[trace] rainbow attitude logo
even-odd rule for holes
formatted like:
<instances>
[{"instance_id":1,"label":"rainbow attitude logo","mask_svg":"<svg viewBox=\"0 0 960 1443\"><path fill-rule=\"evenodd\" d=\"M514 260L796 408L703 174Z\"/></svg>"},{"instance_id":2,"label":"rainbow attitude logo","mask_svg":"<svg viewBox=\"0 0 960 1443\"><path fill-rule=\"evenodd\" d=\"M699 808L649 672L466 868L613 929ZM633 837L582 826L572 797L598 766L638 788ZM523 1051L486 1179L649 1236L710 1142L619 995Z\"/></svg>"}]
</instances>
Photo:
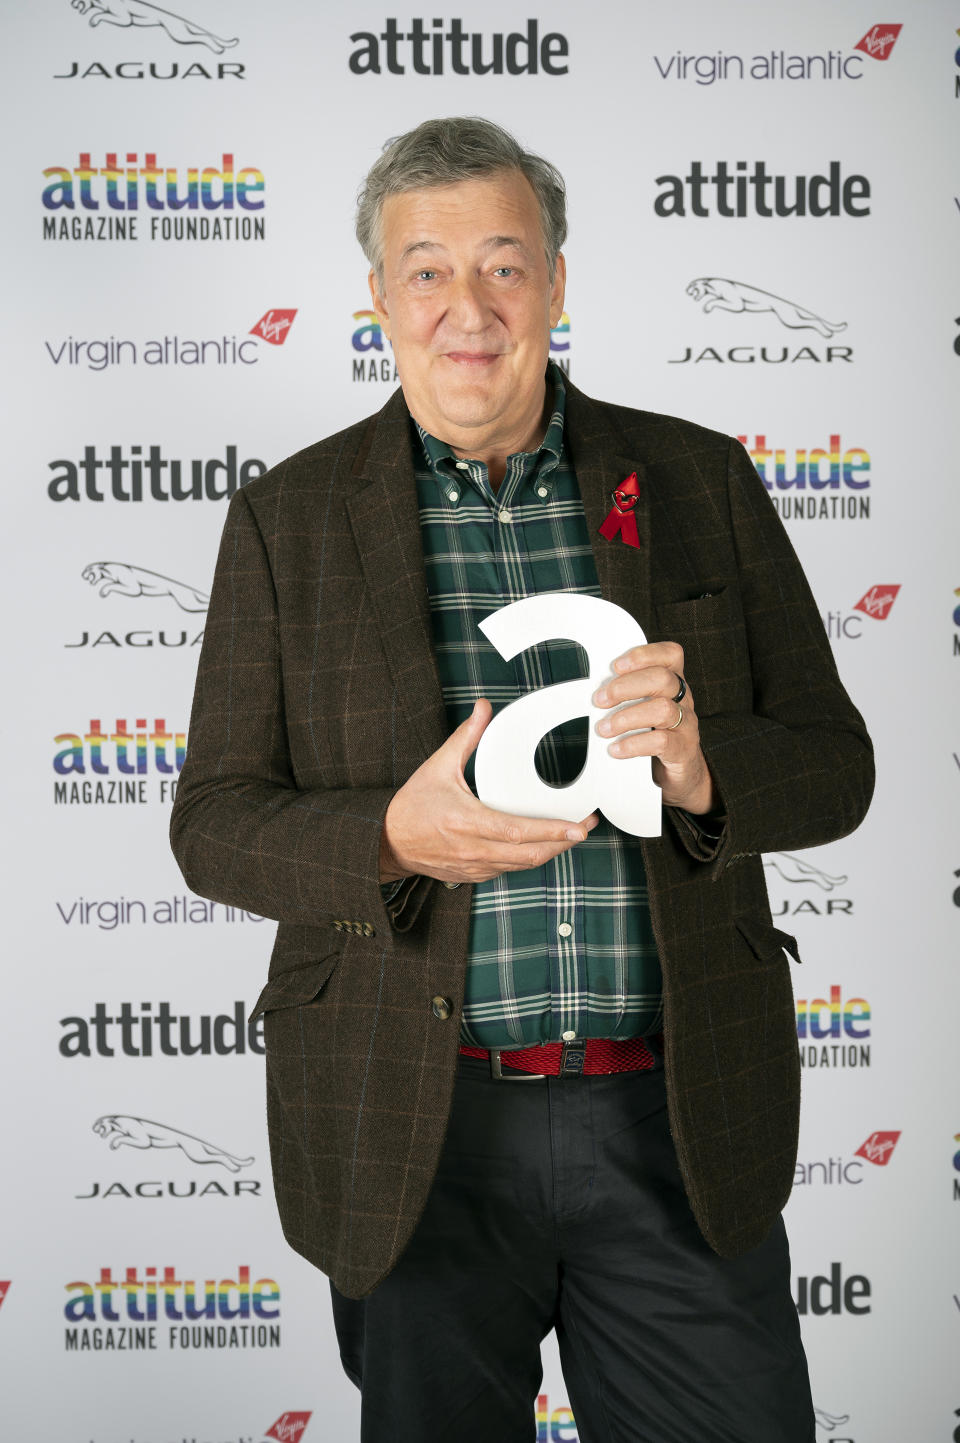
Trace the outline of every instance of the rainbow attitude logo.
<instances>
[{"instance_id":1,"label":"rainbow attitude logo","mask_svg":"<svg viewBox=\"0 0 960 1443\"><path fill-rule=\"evenodd\" d=\"M840 433L830 434L828 447L796 447L791 449L768 445L765 433L756 433L751 447L748 435L738 435L737 439L745 446L782 519L867 519L871 513L869 491L871 486L871 457L863 446L844 447Z\"/></svg>"},{"instance_id":2,"label":"rainbow attitude logo","mask_svg":"<svg viewBox=\"0 0 960 1443\"><path fill-rule=\"evenodd\" d=\"M815 997L808 1001L802 998L796 999L797 1027L801 1065L808 1068L870 1067L870 1044L866 1041L871 1035L871 1005L864 997L853 997L843 1000L841 986L831 985L828 997Z\"/></svg>"},{"instance_id":3,"label":"rainbow attitude logo","mask_svg":"<svg viewBox=\"0 0 960 1443\"><path fill-rule=\"evenodd\" d=\"M245 1264L237 1269L236 1278L195 1280L179 1278L175 1267L127 1267L121 1280L109 1266L101 1268L98 1281L75 1280L67 1283L65 1345L67 1351L157 1351L163 1342L169 1350L280 1347L280 1287L274 1279L265 1276L251 1283L251 1268Z\"/></svg>"},{"instance_id":4,"label":"rainbow attitude logo","mask_svg":"<svg viewBox=\"0 0 960 1443\"><path fill-rule=\"evenodd\" d=\"M91 718L86 732L60 731L53 737L57 748L52 765L59 780L55 781L54 799L56 804L139 804L149 801L146 779L152 774L159 775L159 801L172 801L176 790L176 778L184 765L186 750L186 731L168 730L164 718L155 718L151 730L146 717L136 717L134 731L128 730L127 718L116 718L114 732L103 731L100 718Z\"/></svg>"},{"instance_id":5,"label":"rainbow attitude logo","mask_svg":"<svg viewBox=\"0 0 960 1443\"><path fill-rule=\"evenodd\" d=\"M264 217L250 213L264 211L264 172L253 166L235 168L233 152L221 152L221 166L165 166L157 163L157 152L145 152L142 165L137 152L125 152L121 163L118 152L107 152L102 167L93 163L92 152L79 152L79 162L74 168L54 164L43 169L43 238L54 240L138 240L138 212L147 211L150 240L263 240L265 233Z\"/></svg>"},{"instance_id":6,"label":"rainbow attitude logo","mask_svg":"<svg viewBox=\"0 0 960 1443\"><path fill-rule=\"evenodd\" d=\"M390 344L383 331L375 312L371 309L363 309L353 313L353 321L357 323L350 340L354 352L352 377L353 381L380 381L397 383L399 379L395 363L386 354L386 349ZM570 316L565 311L550 335L550 355L565 373L569 375L570 325Z\"/></svg>"}]
</instances>

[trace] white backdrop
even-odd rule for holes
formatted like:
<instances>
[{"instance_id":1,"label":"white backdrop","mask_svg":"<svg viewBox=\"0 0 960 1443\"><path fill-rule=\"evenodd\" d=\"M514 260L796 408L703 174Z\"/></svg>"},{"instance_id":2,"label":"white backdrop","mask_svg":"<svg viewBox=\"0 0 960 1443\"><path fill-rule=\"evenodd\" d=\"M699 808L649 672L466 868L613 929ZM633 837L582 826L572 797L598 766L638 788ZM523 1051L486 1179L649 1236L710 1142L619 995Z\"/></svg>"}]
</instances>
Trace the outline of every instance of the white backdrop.
<instances>
[{"instance_id":1,"label":"white backdrop","mask_svg":"<svg viewBox=\"0 0 960 1443\"><path fill-rule=\"evenodd\" d=\"M767 858L772 909L801 943L796 985L805 1085L798 1185L787 1212L821 1443L938 1443L960 1438L956 1014L960 788L957 450L958 14L942 0L902 0L891 25L859 0L776 7L754 0L554 2L538 11L468 0L442 23L344 0L185 0L188 21L138 0L44 0L5 14L4 77L8 141L4 341L8 504L7 862L3 870L9 982L0 1030L6 1099L0 1318L4 1436L78 1443L317 1443L357 1437L358 1396L339 1370L324 1281L282 1242L270 1190L259 1035L245 1024L265 970L274 924L190 898L166 846L167 813L183 742L225 494L282 457L380 406L392 388L391 350L370 328L364 262L351 236L354 193L383 140L433 114L482 113L501 122L562 167L570 188L569 292L555 353L581 388L611 400L682 415L746 438L806 566L847 683L876 737L879 779L872 813L854 837L808 854ZM576 1439L561 1376L548 1341L537 1443ZM537 73L473 73L473 48L526 65L536 22Z\"/></svg>"}]
</instances>

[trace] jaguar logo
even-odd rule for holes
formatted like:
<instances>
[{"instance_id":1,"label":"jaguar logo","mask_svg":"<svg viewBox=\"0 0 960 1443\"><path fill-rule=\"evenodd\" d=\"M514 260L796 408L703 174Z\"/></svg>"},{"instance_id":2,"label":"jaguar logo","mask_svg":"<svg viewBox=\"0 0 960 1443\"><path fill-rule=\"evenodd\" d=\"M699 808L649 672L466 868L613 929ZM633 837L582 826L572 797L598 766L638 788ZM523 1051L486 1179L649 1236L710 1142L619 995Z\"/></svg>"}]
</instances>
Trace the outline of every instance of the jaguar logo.
<instances>
[{"instance_id":1,"label":"jaguar logo","mask_svg":"<svg viewBox=\"0 0 960 1443\"><path fill-rule=\"evenodd\" d=\"M202 44L218 55L238 44L238 38L222 38L192 21L144 0L71 0L72 7L82 15L89 17L89 26L94 27L104 23L124 28L135 27L139 28L160 27L177 44Z\"/></svg>"}]
</instances>

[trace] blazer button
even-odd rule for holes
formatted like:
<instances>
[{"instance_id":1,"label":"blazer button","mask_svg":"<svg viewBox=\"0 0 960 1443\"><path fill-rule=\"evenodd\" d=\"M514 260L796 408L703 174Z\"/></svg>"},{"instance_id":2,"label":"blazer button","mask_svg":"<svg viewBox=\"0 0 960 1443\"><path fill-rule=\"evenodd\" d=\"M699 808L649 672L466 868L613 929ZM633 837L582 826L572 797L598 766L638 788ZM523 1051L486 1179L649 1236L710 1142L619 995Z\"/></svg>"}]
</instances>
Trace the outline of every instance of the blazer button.
<instances>
[{"instance_id":1,"label":"blazer button","mask_svg":"<svg viewBox=\"0 0 960 1443\"><path fill-rule=\"evenodd\" d=\"M432 1000L432 1014L439 1020L447 1020L451 1015L452 1009L452 1005L449 999L442 996L435 996Z\"/></svg>"}]
</instances>

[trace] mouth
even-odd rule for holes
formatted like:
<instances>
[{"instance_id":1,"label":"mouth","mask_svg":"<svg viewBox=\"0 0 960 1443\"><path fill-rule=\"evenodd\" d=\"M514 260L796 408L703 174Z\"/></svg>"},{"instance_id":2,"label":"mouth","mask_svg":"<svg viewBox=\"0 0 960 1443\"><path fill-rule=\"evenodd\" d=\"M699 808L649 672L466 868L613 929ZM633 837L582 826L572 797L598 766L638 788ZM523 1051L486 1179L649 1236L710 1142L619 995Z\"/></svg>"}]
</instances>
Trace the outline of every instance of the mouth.
<instances>
[{"instance_id":1,"label":"mouth","mask_svg":"<svg viewBox=\"0 0 960 1443\"><path fill-rule=\"evenodd\" d=\"M481 368L490 366L501 358L501 353L476 353L464 351L454 351L443 354L445 359L457 365L469 368Z\"/></svg>"}]
</instances>

